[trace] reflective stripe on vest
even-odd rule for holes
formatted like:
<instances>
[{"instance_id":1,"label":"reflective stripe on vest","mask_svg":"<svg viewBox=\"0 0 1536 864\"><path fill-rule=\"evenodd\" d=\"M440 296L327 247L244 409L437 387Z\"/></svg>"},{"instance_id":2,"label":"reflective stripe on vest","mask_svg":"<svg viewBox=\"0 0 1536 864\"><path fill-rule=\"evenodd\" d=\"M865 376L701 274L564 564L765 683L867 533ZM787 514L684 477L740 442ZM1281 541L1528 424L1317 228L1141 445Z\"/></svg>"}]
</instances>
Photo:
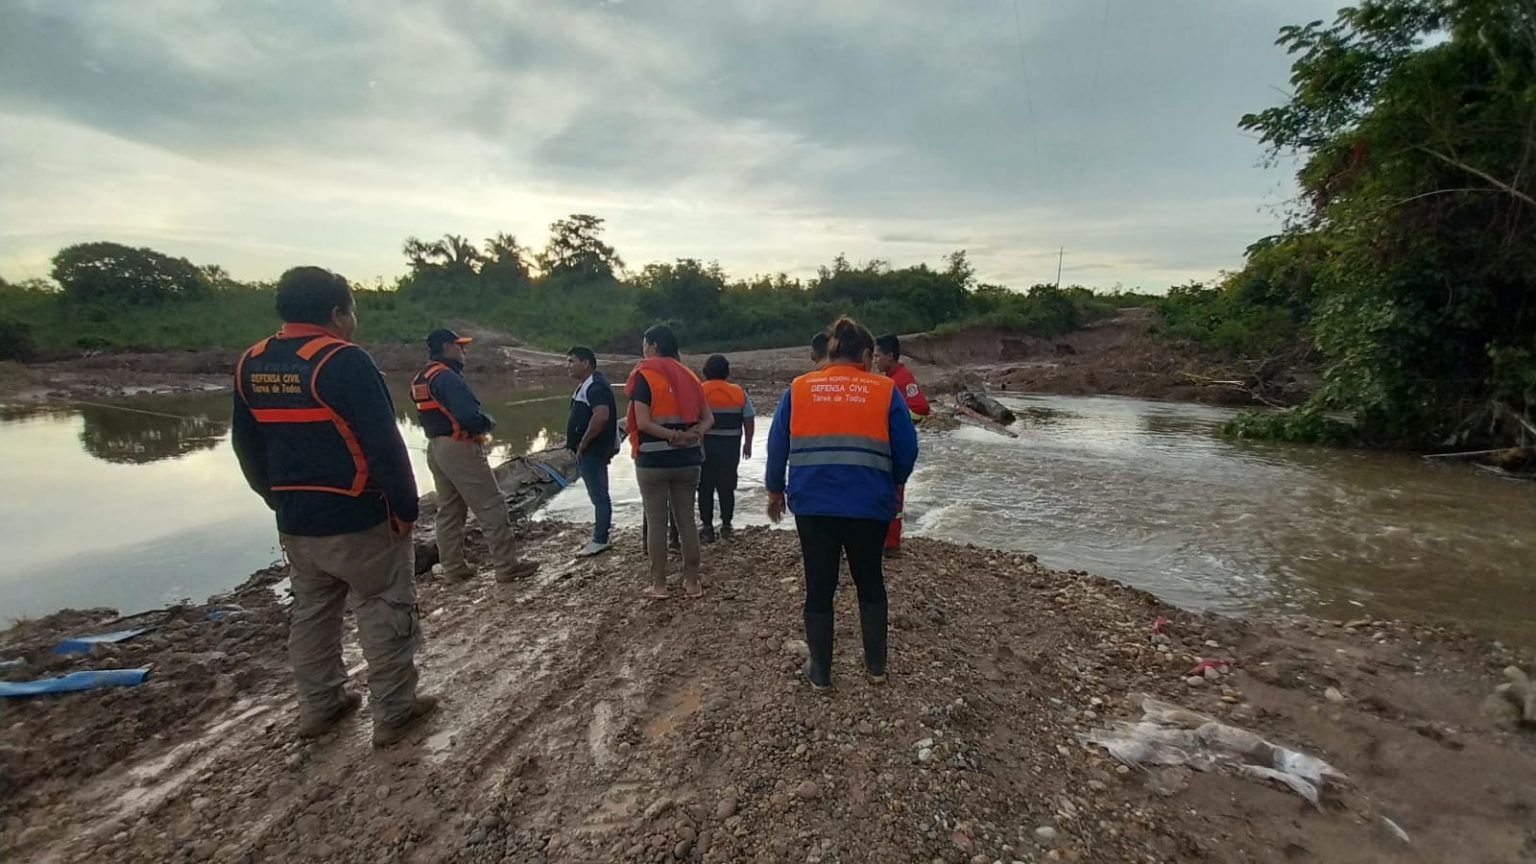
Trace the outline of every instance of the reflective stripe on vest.
<instances>
[{"instance_id":1,"label":"reflective stripe on vest","mask_svg":"<svg viewBox=\"0 0 1536 864\"><path fill-rule=\"evenodd\" d=\"M352 343L326 333L309 334L311 328L288 325L278 335L262 341L246 351L237 362L236 385L238 395L258 424L282 426L289 425L329 424L340 438L351 460L352 476L348 486L330 485L316 478L306 482L283 482L277 478L270 489L275 492L306 491L325 492L356 497L362 494L370 479L367 460L351 426L318 394L317 383L320 372L333 357ZM279 355L293 339L309 337L294 348L291 361ZM269 365L284 371L265 372L260 369ZM302 330L303 336L287 335L290 330Z\"/></svg>"},{"instance_id":2,"label":"reflective stripe on vest","mask_svg":"<svg viewBox=\"0 0 1536 864\"><path fill-rule=\"evenodd\" d=\"M434 378L451 368L439 361L431 361L413 380L410 391L412 400L419 414L424 415L435 412L447 420L451 429L451 438L455 440L478 440L484 436L472 436L465 432L455 417L431 395L430 383Z\"/></svg>"},{"instance_id":3,"label":"reflective stripe on vest","mask_svg":"<svg viewBox=\"0 0 1536 864\"><path fill-rule=\"evenodd\" d=\"M891 458L863 451L847 450L791 452L788 458L788 464L791 468L818 465L844 465L870 468L886 473L892 473L893 467Z\"/></svg>"},{"instance_id":4,"label":"reflective stripe on vest","mask_svg":"<svg viewBox=\"0 0 1536 864\"><path fill-rule=\"evenodd\" d=\"M788 462L791 468L824 465L841 465L868 468L887 473L893 472L889 433L889 413L895 387L889 378L869 373L851 365L841 364L801 376L791 386L790 451Z\"/></svg>"},{"instance_id":5,"label":"reflective stripe on vest","mask_svg":"<svg viewBox=\"0 0 1536 864\"><path fill-rule=\"evenodd\" d=\"M705 380L701 385L714 418L714 426L705 434L717 437L741 437L743 431L745 406L747 401L745 391L736 385L724 380Z\"/></svg>"}]
</instances>

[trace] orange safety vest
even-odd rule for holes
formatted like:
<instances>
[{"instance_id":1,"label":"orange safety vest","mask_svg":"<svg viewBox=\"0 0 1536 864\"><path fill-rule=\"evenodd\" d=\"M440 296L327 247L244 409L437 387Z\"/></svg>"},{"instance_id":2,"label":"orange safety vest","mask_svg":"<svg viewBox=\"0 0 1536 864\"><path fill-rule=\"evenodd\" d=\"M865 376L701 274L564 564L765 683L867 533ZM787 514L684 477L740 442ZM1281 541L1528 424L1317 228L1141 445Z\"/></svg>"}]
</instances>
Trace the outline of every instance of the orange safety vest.
<instances>
[{"instance_id":1,"label":"orange safety vest","mask_svg":"<svg viewBox=\"0 0 1536 864\"><path fill-rule=\"evenodd\" d=\"M893 473L889 427L889 414L894 394L894 384L890 379L849 364L837 364L797 377L791 388L790 447L788 462L791 472L797 467L840 465L870 468L887 474Z\"/></svg>"},{"instance_id":2,"label":"orange safety vest","mask_svg":"<svg viewBox=\"0 0 1536 864\"><path fill-rule=\"evenodd\" d=\"M669 429L685 430L689 425L683 417L680 404L665 375L653 370L641 370L637 373L644 377L649 386L651 397L650 411L652 421ZM631 435L632 455L636 457L642 452L670 452L676 449L668 441L640 432L636 435Z\"/></svg>"},{"instance_id":3,"label":"orange safety vest","mask_svg":"<svg viewBox=\"0 0 1536 864\"><path fill-rule=\"evenodd\" d=\"M452 440L484 440L484 436L472 436L465 432L452 413L439 403L431 393L430 382L441 373L449 371L450 367L440 361L432 361L414 378L410 390L411 397L419 414L424 416L435 411L447 420L452 431L451 436Z\"/></svg>"},{"instance_id":4,"label":"orange safety vest","mask_svg":"<svg viewBox=\"0 0 1536 864\"><path fill-rule=\"evenodd\" d=\"M744 412L747 400L746 393L741 387L724 380L705 380L701 385L714 418L714 425L706 435L722 437L740 437L743 431L744 421Z\"/></svg>"},{"instance_id":5,"label":"orange safety vest","mask_svg":"<svg viewBox=\"0 0 1536 864\"><path fill-rule=\"evenodd\" d=\"M275 335L251 347L238 360L236 372L237 393L259 425L273 427L267 437L268 474L273 492L307 491L333 493L358 498L370 480L368 464L358 439L349 424L320 397L316 384L320 372L333 357L353 344L317 326L287 324Z\"/></svg>"}]
</instances>

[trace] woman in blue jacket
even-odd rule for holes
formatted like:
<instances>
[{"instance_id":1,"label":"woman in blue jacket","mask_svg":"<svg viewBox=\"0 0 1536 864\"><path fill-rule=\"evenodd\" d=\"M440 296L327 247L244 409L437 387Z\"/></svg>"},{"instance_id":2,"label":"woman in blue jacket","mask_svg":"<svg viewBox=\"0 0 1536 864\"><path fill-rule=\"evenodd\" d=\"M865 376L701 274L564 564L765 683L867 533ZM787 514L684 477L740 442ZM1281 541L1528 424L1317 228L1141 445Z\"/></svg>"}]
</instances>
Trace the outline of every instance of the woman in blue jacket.
<instances>
[{"instance_id":1,"label":"woman in blue jacket","mask_svg":"<svg viewBox=\"0 0 1536 864\"><path fill-rule=\"evenodd\" d=\"M833 641L833 605L841 558L845 553L858 593L865 668L872 683L885 682L888 620L882 549L887 528L897 512L897 487L908 481L918 454L916 433L907 405L891 379L869 370L875 340L870 332L845 315L829 328L828 365L796 379L777 407L769 437L766 481L769 492L768 517L778 523L787 507L794 514L806 573L804 619L809 658L803 672L816 689L830 688Z\"/></svg>"}]
</instances>

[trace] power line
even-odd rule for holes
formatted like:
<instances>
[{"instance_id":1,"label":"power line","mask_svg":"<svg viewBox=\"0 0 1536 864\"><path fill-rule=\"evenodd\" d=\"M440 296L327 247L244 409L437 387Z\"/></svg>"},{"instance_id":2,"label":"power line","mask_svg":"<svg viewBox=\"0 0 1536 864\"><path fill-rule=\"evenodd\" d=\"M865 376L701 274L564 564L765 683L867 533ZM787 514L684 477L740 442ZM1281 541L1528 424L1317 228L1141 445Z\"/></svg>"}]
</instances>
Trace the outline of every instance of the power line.
<instances>
[{"instance_id":1,"label":"power line","mask_svg":"<svg viewBox=\"0 0 1536 864\"><path fill-rule=\"evenodd\" d=\"M1021 16L1019 10L1019 0L1013 0L1013 10L1021 69L1027 120L1035 163L1035 168L1038 172L1040 165L1040 156L1034 116L1027 64L1024 35Z\"/></svg>"},{"instance_id":2,"label":"power line","mask_svg":"<svg viewBox=\"0 0 1536 864\"><path fill-rule=\"evenodd\" d=\"M207 420L209 418L173 414L130 407L75 399L57 400L64 401L74 405L112 410L181 421Z\"/></svg>"},{"instance_id":3,"label":"power line","mask_svg":"<svg viewBox=\"0 0 1536 864\"><path fill-rule=\"evenodd\" d=\"M1101 20L1100 37L1096 63L1092 84L1090 102L1090 111L1088 127L1089 134L1092 134L1093 128L1096 118L1100 81L1107 37L1107 30L1109 14L1110 0L1104 0Z\"/></svg>"}]
</instances>

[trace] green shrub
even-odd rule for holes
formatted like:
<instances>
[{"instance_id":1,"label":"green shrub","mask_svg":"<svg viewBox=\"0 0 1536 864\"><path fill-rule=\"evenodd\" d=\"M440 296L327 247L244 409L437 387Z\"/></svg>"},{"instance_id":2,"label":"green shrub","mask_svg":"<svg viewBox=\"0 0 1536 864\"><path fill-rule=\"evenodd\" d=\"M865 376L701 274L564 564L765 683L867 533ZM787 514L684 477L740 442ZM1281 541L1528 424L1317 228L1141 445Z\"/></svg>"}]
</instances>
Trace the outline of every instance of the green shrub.
<instances>
[{"instance_id":1,"label":"green shrub","mask_svg":"<svg viewBox=\"0 0 1536 864\"><path fill-rule=\"evenodd\" d=\"M32 325L8 316L0 316L0 360L30 360L36 355L36 347L32 333Z\"/></svg>"},{"instance_id":2,"label":"green shrub","mask_svg":"<svg viewBox=\"0 0 1536 864\"><path fill-rule=\"evenodd\" d=\"M1239 438L1267 439L1298 443L1310 443L1346 446L1360 443L1361 437L1356 428L1326 416L1316 406L1304 406L1282 411L1245 411L1223 425L1224 434Z\"/></svg>"}]
</instances>

